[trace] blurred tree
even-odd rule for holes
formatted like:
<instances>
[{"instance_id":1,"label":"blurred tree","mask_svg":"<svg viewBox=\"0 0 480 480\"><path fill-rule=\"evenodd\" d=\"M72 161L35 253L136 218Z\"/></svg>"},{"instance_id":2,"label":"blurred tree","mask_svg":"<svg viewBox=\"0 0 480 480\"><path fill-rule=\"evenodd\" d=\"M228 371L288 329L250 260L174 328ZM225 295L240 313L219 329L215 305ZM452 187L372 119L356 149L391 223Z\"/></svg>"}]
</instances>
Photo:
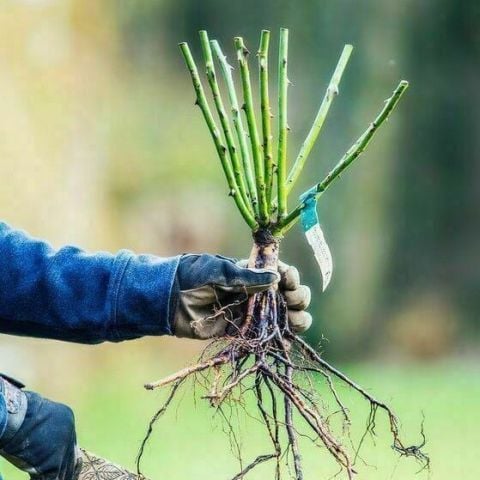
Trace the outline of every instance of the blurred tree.
<instances>
[{"instance_id":1,"label":"blurred tree","mask_svg":"<svg viewBox=\"0 0 480 480\"><path fill-rule=\"evenodd\" d=\"M480 4L474 1L457 2L453 0L439 2L431 0L417 5L404 34L408 76L412 81L410 100L406 105L405 120L399 144L399 160L396 167L394 184L396 201L393 207L393 221L391 227L394 241L389 278L390 288L384 296L385 309L392 309L392 302L398 306L412 297L430 297L432 293L456 311L457 321L462 321L467 332L472 327L479 333L480 295L480 257L478 243L480 232L479 214L480 192L476 179L480 171L478 131L480 117L478 85L478 60L480 56ZM420 314L417 321L422 322Z\"/></svg>"}]
</instances>

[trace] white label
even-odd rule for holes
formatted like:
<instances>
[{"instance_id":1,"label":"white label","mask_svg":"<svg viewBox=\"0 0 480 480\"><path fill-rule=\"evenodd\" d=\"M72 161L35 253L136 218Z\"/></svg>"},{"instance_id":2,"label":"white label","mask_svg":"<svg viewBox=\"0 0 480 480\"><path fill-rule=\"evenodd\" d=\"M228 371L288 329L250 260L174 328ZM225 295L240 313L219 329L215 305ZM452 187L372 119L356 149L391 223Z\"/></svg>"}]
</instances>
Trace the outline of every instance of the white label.
<instances>
[{"instance_id":1,"label":"white label","mask_svg":"<svg viewBox=\"0 0 480 480\"><path fill-rule=\"evenodd\" d=\"M326 241L322 229L318 223L305 232L306 237L308 242L312 248L322 274L323 286L322 290L325 291L331 279L333 268L333 262L331 253L328 245Z\"/></svg>"}]
</instances>

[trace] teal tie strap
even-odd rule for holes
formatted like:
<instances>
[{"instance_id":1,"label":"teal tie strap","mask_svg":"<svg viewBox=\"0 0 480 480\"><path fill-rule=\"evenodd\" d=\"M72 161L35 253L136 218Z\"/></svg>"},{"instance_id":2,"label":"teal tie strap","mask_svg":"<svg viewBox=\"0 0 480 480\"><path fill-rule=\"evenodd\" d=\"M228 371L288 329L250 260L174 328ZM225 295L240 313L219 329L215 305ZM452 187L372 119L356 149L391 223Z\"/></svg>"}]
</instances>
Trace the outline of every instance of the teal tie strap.
<instances>
[{"instance_id":1,"label":"teal tie strap","mask_svg":"<svg viewBox=\"0 0 480 480\"><path fill-rule=\"evenodd\" d=\"M316 192L317 194L316 187L313 187L300 195L300 200L304 206L301 212L301 223L304 231L307 231L317 224L319 224L318 214L316 208L317 205Z\"/></svg>"}]
</instances>

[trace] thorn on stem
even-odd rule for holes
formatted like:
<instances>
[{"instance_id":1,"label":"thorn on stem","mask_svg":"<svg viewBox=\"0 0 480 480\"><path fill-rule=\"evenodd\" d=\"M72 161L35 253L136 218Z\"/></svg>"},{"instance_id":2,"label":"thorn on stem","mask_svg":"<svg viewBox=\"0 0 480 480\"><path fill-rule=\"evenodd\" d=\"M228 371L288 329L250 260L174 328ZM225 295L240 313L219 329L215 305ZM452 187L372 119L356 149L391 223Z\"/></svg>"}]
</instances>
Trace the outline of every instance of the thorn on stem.
<instances>
[{"instance_id":1,"label":"thorn on stem","mask_svg":"<svg viewBox=\"0 0 480 480\"><path fill-rule=\"evenodd\" d=\"M337 84L330 84L328 88L329 94L334 95L338 95L339 93L339 89Z\"/></svg>"}]
</instances>

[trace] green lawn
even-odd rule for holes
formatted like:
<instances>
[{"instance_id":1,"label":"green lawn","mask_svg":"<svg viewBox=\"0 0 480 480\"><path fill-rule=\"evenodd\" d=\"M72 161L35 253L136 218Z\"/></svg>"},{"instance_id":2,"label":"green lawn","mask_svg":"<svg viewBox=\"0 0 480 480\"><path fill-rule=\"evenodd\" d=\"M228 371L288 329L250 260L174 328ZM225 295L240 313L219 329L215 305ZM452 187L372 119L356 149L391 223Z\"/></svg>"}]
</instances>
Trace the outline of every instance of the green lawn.
<instances>
[{"instance_id":1,"label":"green lawn","mask_svg":"<svg viewBox=\"0 0 480 480\"><path fill-rule=\"evenodd\" d=\"M480 476L480 367L460 362L451 362L427 366L411 364L397 366L383 365L370 365L344 366L344 370L382 399L389 400L402 420L403 428L410 441L417 441L422 410L425 416L426 450L431 456L432 465L430 476L426 473L415 474L420 467L413 461L399 458L389 447L390 441L383 416L379 417L376 445L370 440L366 443L362 456L368 465L358 462L359 479L391 479L478 480ZM168 371L165 367L158 371L151 365L139 373L124 365L102 367L87 385L79 385L76 392L70 392L77 418L80 443L89 449L132 468L136 451L149 417L164 396L163 392L150 393L139 388L138 378L150 380ZM194 404L192 390L184 389L182 399L158 424L145 456L145 472L152 480L171 479L230 479L238 471L238 464L231 452L228 436L223 433L221 419L200 399ZM264 432L258 422L240 413L234 414L234 422L240 428L245 460L269 451ZM303 447L307 479L328 479L338 470L323 449L314 448L305 441ZM348 390L341 388L340 392L350 405L353 419L359 427L364 425L367 411L362 400ZM267 464L245 478L258 479L273 478L271 465ZM1 469L8 480L20 479L25 477L4 464ZM357 439L361 429L353 428L353 437Z\"/></svg>"}]
</instances>

